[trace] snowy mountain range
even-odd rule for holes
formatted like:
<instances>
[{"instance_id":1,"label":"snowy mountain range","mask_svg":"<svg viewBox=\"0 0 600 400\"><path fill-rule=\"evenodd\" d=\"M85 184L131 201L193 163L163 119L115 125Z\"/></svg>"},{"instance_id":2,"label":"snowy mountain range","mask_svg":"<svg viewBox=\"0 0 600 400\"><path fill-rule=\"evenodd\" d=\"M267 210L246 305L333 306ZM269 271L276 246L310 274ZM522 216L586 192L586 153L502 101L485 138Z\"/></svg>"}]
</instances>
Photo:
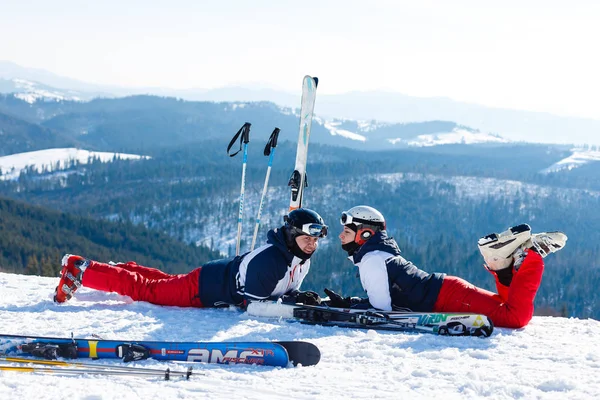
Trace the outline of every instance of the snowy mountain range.
<instances>
[{"instance_id":1,"label":"snowy mountain range","mask_svg":"<svg viewBox=\"0 0 600 400\"><path fill-rule=\"evenodd\" d=\"M222 132L237 129L240 120L253 122L253 132L258 132L260 138L273 129L269 124L274 123L284 132L280 140L295 138L297 134L299 110L264 102L234 102L226 103L192 102L154 96L137 96L114 99L100 99L87 102L67 100L69 94L38 87L29 81L24 87L29 91L0 96L0 134L15 135L19 130L15 125L21 125L21 137L26 132L43 140L72 145L78 142L87 146L110 150L114 148L133 148L141 142L148 142L148 146L155 147L167 142L172 145L185 144L180 141L192 141L203 140L196 132L209 131L202 138L221 136ZM511 141L496 135L447 121L431 121L415 123L385 123L373 120L329 119L316 115L313 124L313 142L371 150L375 150L455 144L505 144ZM13 146L19 138L7 141L9 147L0 149L0 154L12 154L19 146ZM41 142L33 140L24 150L38 150ZM104 137L100 138L96 132L101 132ZM45 129L51 129L46 133L41 133ZM64 142L71 137L71 143Z\"/></svg>"},{"instance_id":2,"label":"snowy mountain range","mask_svg":"<svg viewBox=\"0 0 600 400\"><path fill-rule=\"evenodd\" d=\"M490 338L436 336L428 334L394 333L305 325L285 320L253 317L234 309L192 309L156 306L143 302L134 302L128 297L81 288L69 302L59 305L53 303L52 294L59 279L0 273L0 316L3 334L89 337L94 334L107 339L184 341L225 341L306 340L318 346L322 355L319 364L309 367L271 367L252 365L224 365L147 360L132 362L129 366L159 369L183 370L192 364L194 373L188 380L85 374L65 376L56 374L0 372L0 399L55 399L69 397L75 399L186 399L190 398L227 399L237 398L262 400L287 398L304 399L342 398L347 399L433 399L595 399L600 393L598 342L600 338L600 322L591 319L535 317L525 329L515 330L497 328ZM75 360L107 365L123 366L122 361L100 360ZM3 361L0 366L19 365Z\"/></svg>"},{"instance_id":3,"label":"snowy mountain range","mask_svg":"<svg viewBox=\"0 0 600 400\"><path fill-rule=\"evenodd\" d=\"M438 120L451 121L515 141L570 144L600 144L597 133L600 129L600 119L594 119L563 117L545 113L493 108L459 102L440 97L426 98L407 96L399 93L381 92L351 92L346 94L334 95L319 94L315 112L326 119L342 118L356 120L374 120L392 123L401 123ZM0 61L0 92L11 93L17 90L24 94L23 88L15 84L10 85L7 81L24 80L64 89L54 89L48 92L88 100L95 97L112 97L139 94L154 94L162 96L170 96L195 101L270 101L283 107L297 107L299 103L299 95L270 89L231 87L208 90L203 89L176 90L165 88L124 88L90 84L59 76L43 70L26 68L7 61Z\"/></svg>"}]
</instances>

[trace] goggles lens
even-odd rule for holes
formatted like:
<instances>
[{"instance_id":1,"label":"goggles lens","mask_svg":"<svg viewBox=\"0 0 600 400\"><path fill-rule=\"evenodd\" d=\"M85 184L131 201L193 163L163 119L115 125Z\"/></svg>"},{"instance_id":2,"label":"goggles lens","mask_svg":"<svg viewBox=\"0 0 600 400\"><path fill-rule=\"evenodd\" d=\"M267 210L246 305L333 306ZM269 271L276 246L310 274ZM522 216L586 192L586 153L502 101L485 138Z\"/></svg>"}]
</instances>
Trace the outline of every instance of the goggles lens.
<instances>
[{"instance_id":1,"label":"goggles lens","mask_svg":"<svg viewBox=\"0 0 600 400\"><path fill-rule=\"evenodd\" d=\"M328 227L325 225L311 223L308 224L304 224L301 229L297 228L294 228L295 230L300 232L303 234L313 237L317 237L322 238L327 236L328 231Z\"/></svg>"},{"instance_id":2,"label":"goggles lens","mask_svg":"<svg viewBox=\"0 0 600 400\"><path fill-rule=\"evenodd\" d=\"M303 231L305 232L309 231L308 232L310 236L319 237L323 237L327 236L328 231L328 227L324 225L316 224L309 224L308 227L304 226L303 227Z\"/></svg>"}]
</instances>

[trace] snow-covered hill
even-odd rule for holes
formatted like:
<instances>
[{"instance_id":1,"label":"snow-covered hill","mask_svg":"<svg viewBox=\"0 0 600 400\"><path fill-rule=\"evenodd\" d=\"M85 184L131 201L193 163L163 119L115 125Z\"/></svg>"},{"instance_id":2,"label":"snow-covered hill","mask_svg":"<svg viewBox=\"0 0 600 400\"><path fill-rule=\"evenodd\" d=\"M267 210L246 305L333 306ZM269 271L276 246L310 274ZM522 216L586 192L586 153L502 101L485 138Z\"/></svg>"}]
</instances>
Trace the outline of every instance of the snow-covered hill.
<instances>
[{"instance_id":1,"label":"snow-covered hill","mask_svg":"<svg viewBox=\"0 0 600 400\"><path fill-rule=\"evenodd\" d=\"M431 134L423 134L406 138L388 137L384 141L395 146L412 147L425 147L441 145L456 144L511 143L511 141L498 135L479 131L479 130L457 127L448 131L442 131ZM314 119L322 124L329 132L333 136L339 136L354 141L365 142L369 139L369 134L381 128L392 126L394 124L382 123L375 121L354 121L345 119L338 119L326 120L318 117ZM349 123L356 126L355 131L342 127Z\"/></svg>"},{"instance_id":2,"label":"snow-covered hill","mask_svg":"<svg viewBox=\"0 0 600 400\"><path fill-rule=\"evenodd\" d=\"M476 131L456 128L450 132L443 132L435 134L425 135L420 135L413 139L407 141L407 144L412 147L421 147L452 144L471 144L494 143L508 143L511 141L501 137L498 135ZM390 143L395 144L400 143L402 139L390 139Z\"/></svg>"},{"instance_id":3,"label":"snow-covered hill","mask_svg":"<svg viewBox=\"0 0 600 400\"><path fill-rule=\"evenodd\" d=\"M580 167L586 164L600 161L600 147L596 147L595 150L591 148L583 149L585 148L575 148L571 150L572 154L568 157L560 161L541 171L543 173L549 173L556 172L564 170L569 170Z\"/></svg>"},{"instance_id":4,"label":"snow-covered hill","mask_svg":"<svg viewBox=\"0 0 600 400\"><path fill-rule=\"evenodd\" d=\"M58 279L0 273L0 307L1 333L55 336L73 333L78 336L97 334L106 338L206 341L267 340L305 340L316 344L322 352L321 362L314 367L280 368L259 366L194 364L195 375L189 380L129 377L111 377L95 375L67 376L9 372L0 372L0 399L186 399L190 398L227 399L236 398L265 400L286 398L305 399L429 399L433 398L456 399L592 399L600 396L600 356L597 351L600 340L600 321L535 316L529 327L519 330L497 329L491 338L439 337L427 334L400 334L303 325L281 320L256 318L232 309L189 309L156 306L142 302L133 302L127 297L82 288L70 302L59 306L52 302L52 294ZM132 364L139 367L185 369L181 364L144 360Z\"/></svg>"},{"instance_id":5,"label":"snow-covered hill","mask_svg":"<svg viewBox=\"0 0 600 400\"><path fill-rule=\"evenodd\" d=\"M83 95L76 91L71 90L59 89L48 86L38 82L24 79L13 78L8 80L0 80L0 92L9 93L13 93L15 97L32 104L38 101L61 101L65 100L76 101L81 101L85 99L89 99L89 95L83 94Z\"/></svg>"},{"instance_id":6,"label":"snow-covered hill","mask_svg":"<svg viewBox=\"0 0 600 400\"><path fill-rule=\"evenodd\" d=\"M21 153L0 157L0 180L4 180L17 179L22 171L29 167L34 169L39 172L46 170L55 172L61 169L68 167L70 163L86 164L93 159L98 159L104 162L112 161L115 157L119 159L139 159L145 156L140 155L106 152L96 152L74 148L56 148L43 150Z\"/></svg>"}]
</instances>

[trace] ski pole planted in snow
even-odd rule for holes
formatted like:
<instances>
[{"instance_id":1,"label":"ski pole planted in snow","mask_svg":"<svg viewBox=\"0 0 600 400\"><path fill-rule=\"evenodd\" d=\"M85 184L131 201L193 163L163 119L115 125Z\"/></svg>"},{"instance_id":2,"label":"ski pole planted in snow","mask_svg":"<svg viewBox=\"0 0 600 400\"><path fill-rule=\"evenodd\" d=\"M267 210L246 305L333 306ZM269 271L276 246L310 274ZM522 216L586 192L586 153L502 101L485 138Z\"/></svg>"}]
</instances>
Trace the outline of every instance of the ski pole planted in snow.
<instances>
[{"instance_id":1,"label":"ski pole planted in snow","mask_svg":"<svg viewBox=\"0 0 600 400\"><path fill-rule=\"evenodd\" d=\"M236 246L236 256L240 254L241 237L244 199L245 183L245 176L247 160L247 150L248 146L250 129L251 123L246 122L234 136L228 146L227 152L230 157L233 157L242 150L242 143L243 145L243 156L242 173L240 194L240 198L238 220L238 228ZM238 140L238 136L240 140L240 149L231 155L229 152L234 143Z\"/></svg>"},{"instance_id":2,"label":"ski pole planted in snow","mask_svg":"<svg viewBox=\"0 0 600 400\"><path fill-rule=\"evenodd\" d=\"M256 221L252 242L250 251L254 250L255 245L259 228L263 204L266 194L274 155L278 137L280 130L279 128L275 128L270 137L268 141L264 150L264 155L269 157L267 172L259 205Z\"/></svg>"}]
</instances>

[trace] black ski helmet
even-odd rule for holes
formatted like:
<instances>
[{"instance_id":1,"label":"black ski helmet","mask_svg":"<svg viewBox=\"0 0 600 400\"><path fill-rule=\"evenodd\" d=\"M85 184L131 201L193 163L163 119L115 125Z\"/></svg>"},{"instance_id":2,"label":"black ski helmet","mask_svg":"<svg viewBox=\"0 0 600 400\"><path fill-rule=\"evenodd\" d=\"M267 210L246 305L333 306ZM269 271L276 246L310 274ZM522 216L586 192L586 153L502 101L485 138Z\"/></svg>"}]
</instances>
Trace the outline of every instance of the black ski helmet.
<instances>
[{"instance_id":1,"label":"black ski helmet","mask_svg":"<svg viewBox=\"0 0 600 400\"><path fill-rule=\"evenodd\" d=\"M295 256L303 260L307 260L313 255L304 252L299 246L295 239L299 236L304 235L321 238L327 235L328 228L319 214L314 211L309 209L300 208L290 212L288 215L284 216L284 220L285 224L282 228L287 246L290 252Z\"/></svg>"},{"instance_id":2,"label":"black ski helmet","mask_svg":"<svg viewBox=\"0 0 600 400\"><path fill-rule=\"evenodd\" d=\"M323 219L317 212L306 208L299 208L290 212L288 215L284 216L285 230L292 239L301 235L306 235L321 238L327 236L328 228Z\"/></svg>"}]
</instances>

